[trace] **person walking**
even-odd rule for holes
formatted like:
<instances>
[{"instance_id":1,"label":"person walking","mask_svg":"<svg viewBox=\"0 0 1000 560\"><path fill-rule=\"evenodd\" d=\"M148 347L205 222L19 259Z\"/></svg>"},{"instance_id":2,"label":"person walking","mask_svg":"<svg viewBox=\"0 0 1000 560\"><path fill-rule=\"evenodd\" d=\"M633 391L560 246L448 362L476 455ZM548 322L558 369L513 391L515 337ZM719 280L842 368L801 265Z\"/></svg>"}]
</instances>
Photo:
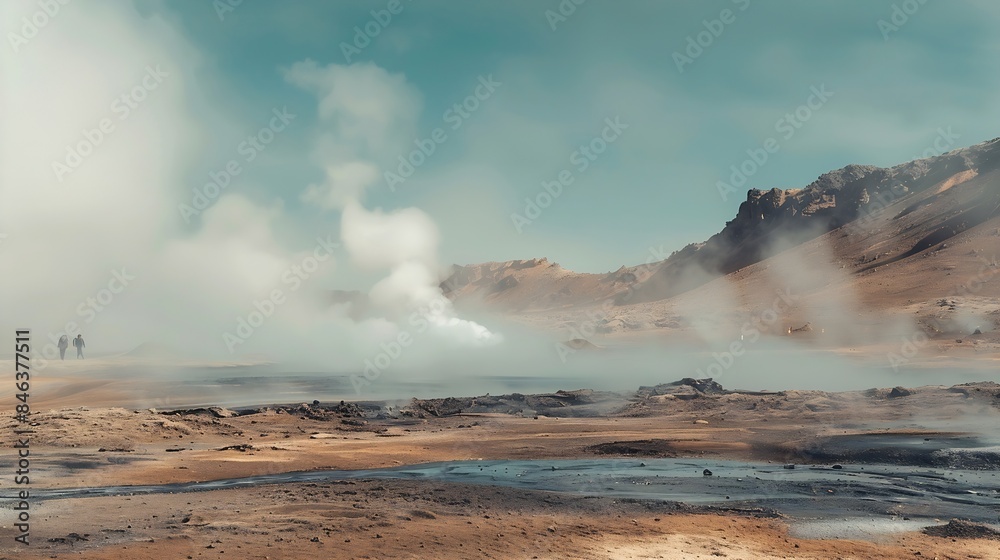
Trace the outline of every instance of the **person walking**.
<instances>
[{"instance_id":1,"label":"person walking","mask_svg":"<svg viewBox=\"0 0 1000 560\"><path fill-rule=\"evenodd\" d=\"M77 358L82 360L83 356L83 348L85 347L85 343L82 337L82 334L78 334L77 338L73 339L73 343L77 350Z\"/></svg>"},{"instance_id":2,"label":"person walking","mask_svg":"<svg viewBox=\"0 0 1000 560\"><path fill-rule=\"evenodd\" d=\"M57 345L59 349L61 361L65 359L65 354L69 344L67 335L63 334L60 338Z\"/></svg>"}]
</instances>

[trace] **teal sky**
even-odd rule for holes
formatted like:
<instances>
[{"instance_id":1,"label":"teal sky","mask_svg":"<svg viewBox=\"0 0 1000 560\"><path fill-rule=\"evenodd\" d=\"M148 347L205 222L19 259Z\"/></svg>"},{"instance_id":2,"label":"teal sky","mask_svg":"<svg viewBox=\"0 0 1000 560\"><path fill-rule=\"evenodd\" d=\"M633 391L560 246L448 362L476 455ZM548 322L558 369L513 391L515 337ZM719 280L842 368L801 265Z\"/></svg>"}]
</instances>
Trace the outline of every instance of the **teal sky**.
<instances>
[{"instance_id":1,"label":"teal sky","mask_svg":"<svg viewBox=\"0 0 1000 560\"><path fill-rule=\"evenodd\" d=\"M402 9L348 62L343 49L389 0L355 2L246 0L219 18L218 3L177 1L139 5L143 16L161 16L193 45L187 58L198 83L188 101L207 128L190 184L204 183L205 174L227 160L238 141L267 122L272 107L287 107L298 118L231 187L260 203L280 202L296 227L286 228L291 238L303 232L336 231L339 215L319 210L300 196L308 185L323 181L323 169L309 156L321 131L316 95L289 81L289 68L308 59L319 65L373 64L404 79L420 112L411 136L425 138L440 126L448 136L394 193L381 178L363 192L362 204L388 210L415 206L430 215L440 229L442 261L464 263L546 256L574 270L599 272L645 261L652 246L671 251L714 234L734 215L747 188L802 187L824 172L852 163L888 166L912 159L933 146L943 128L955 149L1000 136L997 63L1000 59L1000 4L990 0L960 2L879 0L833 1L749 0L561 2L576 9L553 27L545 11L559 12L559 0L515 1L400 0ZM770 137L780 146L734 195L723 200L716 186ZM566 168L574 181L519 234L511 218ZM629 127L583 172L570 160L574 151L600 135L607 119L617 118ZM474 92L482 76L501 84L453 131L444 112ZM791 136L779 131L785 116L809 101L813 88L824 88L834 94L814 107ZM700 33L705 45L679 72L676 59ZM374 154L388 171L399 152Z\"/></svg>"}]
</instances>

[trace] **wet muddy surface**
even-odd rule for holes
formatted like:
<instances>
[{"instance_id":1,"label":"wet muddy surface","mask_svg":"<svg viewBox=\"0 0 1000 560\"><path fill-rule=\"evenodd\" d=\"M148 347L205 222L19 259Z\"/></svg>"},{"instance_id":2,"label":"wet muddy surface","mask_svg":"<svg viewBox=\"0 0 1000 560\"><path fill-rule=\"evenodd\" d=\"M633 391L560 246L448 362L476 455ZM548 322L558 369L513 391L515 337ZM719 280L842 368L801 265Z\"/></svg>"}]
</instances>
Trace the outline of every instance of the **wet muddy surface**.
<instances>
[{"instance_id":1,"label":"wet muddy surface","mask_svg":"<svg viewBox=\"0 0 1000 560\"><path fill-rule=\"evenodd\" d=\"M374 470L297 472L194 483L141 486L115 486L37 491L42 500L102 496L192 492L274 484L362 479L398 479L434 482L476 484L565 493L581 496L676 502L696 505L770 509L797 520L808 521L862 518L877 518L901 522L945 518L961 518L989 524L1000 524L1000 475L995 471L861 465L812 466L685 459L591 459L583 460L513 461L477 461L438 463Z\"/></svg>"},{"instance_id":2,"label":"wet muddy surface","mask_svg":"<svg viewBox=\"0 0 1000 560\"><path fill-rule=\"evenodd\" d=\"M1000 446L992 446L978 435L960 434L945 434L937 433L916 433L858 434L820 438L814 443L796 450L796 455L804 462L827 462L840 461L847 462L892 464L944 468L977 469L1000 469Z\"/></svg>"}]
</instances>

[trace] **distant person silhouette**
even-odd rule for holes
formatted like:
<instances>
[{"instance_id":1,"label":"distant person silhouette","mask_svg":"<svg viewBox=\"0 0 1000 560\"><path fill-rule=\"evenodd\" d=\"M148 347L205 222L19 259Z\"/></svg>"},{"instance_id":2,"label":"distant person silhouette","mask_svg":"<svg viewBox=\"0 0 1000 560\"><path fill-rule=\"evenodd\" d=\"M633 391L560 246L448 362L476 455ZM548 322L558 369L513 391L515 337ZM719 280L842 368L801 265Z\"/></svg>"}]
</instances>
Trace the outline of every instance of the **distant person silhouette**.
<instances>
[{"instance_id":1,"label":"distant person silhouette","mask_svg":"<svg viewBox=\"0 0 1000 560\"><path fill-rule=\"evenodd\" d=\"M77 358L82 360L83 356L83 348L85 347L85 343L82 337L82 334L78 334L77 338L73 339L73 344L77 350Z\"/></svg>"},{"instance_id":2,"label":"distant person silhouette","mask_svg":"<svg viewBox=\"0 0 1000 560\"><path fill-rule=\"evenodd\" d=\"M60 338L58 342L58 346L60 354L60 358L64 361L66 351L69 345L68 339L67 335L63 334Z\"/></svg>"}]
</instances>

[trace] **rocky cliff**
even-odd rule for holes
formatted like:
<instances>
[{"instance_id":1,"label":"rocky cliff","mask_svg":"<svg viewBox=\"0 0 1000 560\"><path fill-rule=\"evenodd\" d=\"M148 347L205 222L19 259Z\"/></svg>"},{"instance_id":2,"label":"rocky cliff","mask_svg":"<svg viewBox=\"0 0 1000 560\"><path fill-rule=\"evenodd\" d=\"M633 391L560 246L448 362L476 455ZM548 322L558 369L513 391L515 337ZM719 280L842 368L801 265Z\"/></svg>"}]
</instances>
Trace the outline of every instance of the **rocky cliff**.
<instances>
[{"instance_id":1,"label":"rocky cliff","mask_svg":"<svg viewBox=\"0 0 1000 560\"><path fill-rule=\"evenodd\" d=\"M727 274L759 261L776 252L802 243L850 223L864 222L864 218L905 197L921 198L926 204L936 194L927 191L1000 169L1000 138L931 158L912 161L888 169L867 165L851 165L822 175L814 182L801 189L783 190L775 188L768 190L751 189L734 218L717 234L704 243L688 246L659 265L656 273L631 292L618 297L621 304L658 300L689 290L712 278ZM1000 200L998 188L956 210L960 215L953 227L944 229L934 237L938 242L994 215Z\"/></svg>"},{"instance_id":2,"label":"rocky cliff","mask_svg":"<svg viewBox=\"0 0 1000 560\"><path fill-rule=\"evenodd\" d=\"M974 146L888 168L853 164L820 176L802 189L751 189L732 220L705 242L688 245L661 262L623 268L606 274L578 274L541 259L453 267L452 275L442 283L442 290L451 298L472 297L511 305L517 309L542 309L612 299L620 305L657 301L691 290L715 278L754 264L777 252L801 244L846 225L862 230L873 223L869 218L882 214L885 208L905 200L902 212L893 207L901 215L929 205L934 206L932 223L920 224L921 236L901 258L941 242L999 214L1000 184L989 179L985 187L972 189L969 194L940 200L942 193L953 186L1000 170L1000 138Z\"/></svg>"}]
</instances>

